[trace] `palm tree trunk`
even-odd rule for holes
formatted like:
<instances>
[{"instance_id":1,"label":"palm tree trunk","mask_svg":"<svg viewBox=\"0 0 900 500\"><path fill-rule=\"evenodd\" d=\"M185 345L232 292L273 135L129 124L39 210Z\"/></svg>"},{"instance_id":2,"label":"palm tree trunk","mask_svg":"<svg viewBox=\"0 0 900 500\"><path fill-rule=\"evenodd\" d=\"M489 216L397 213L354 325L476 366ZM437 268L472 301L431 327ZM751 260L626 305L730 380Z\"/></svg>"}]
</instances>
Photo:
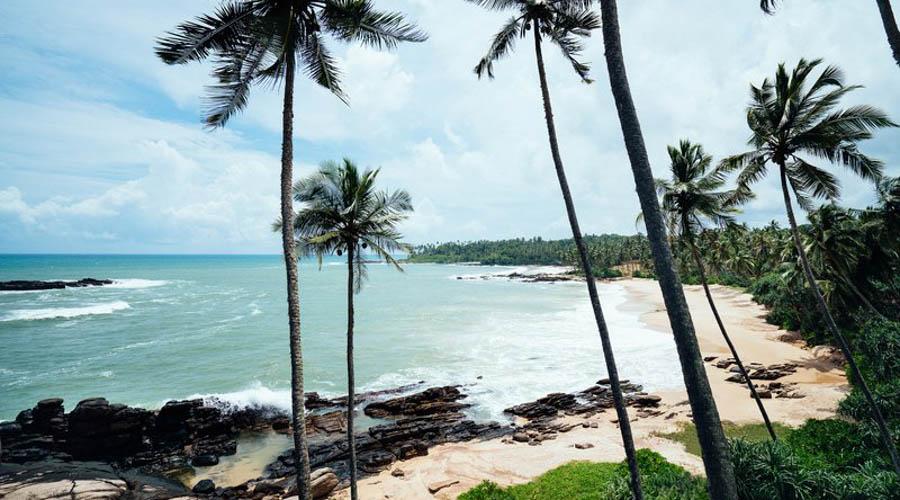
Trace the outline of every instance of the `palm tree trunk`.
<instances>
[{"instance_id":1,"label":"palm tree trunk","mask_svg":"<svg viewBox=\"0 0 900 500\"><path fill-rule=\"evenodd\" d=\"M781 183L784 201L794 243L799 255L804 274L819 310L830 332L838 342L839 347L847 361L858 387L863 393L871 409L873 418L878 426L883 444L890 454L896 474L900 477L900 459L885 421L862 375L854 358L848 342L837 326L825 301L811 268L801 241L792 206L784 162L782 160L779 164Z\"/></svg>"},{"instance_id":2,"label":"palm tree trunk","mask_svg":"<svg viewBox=\"0 0 900 500\"><path fill-rule=\"evenodd\" d=\"M862 292L853 282L849 276L845 276L843 279L848 287L856 296L870 311L881 319L888 319L882 314L881 314Z\"/></svg>"},{"instance_id":3,"label":"palm tree trunk","mask_svg":"<svg viewBox=\"0 0 900 500\"><path fill-rule=\"evenodd\" d=\"M891 7L890 0L876 0L880 13L889 44L891 48L895 62L900 66L900 33Z\"/></svg>"},{"instance_id":4,"label":"palm tree trunk","mask_svg":"<svg viewBox=\"0 0 900 500\"><path fill-rule=\"evenodd\" d=\"M295 62L293 57L287 57L283 110L283 130L282 161L280 195L281 199L282 243L286 270L291 366L292 423L298 493L300 500L311 500L309 485L310 468L307 442L305 430L305 404L301 332L300 327L299 281L292 220L294 216L292 202L293 162L293 101Z\"/></svg>"},{"instance_id":5,"label":"palm tree trunk","mask_svg":"<svg viewBox=\"0 0 900 500\"><path fill-rule=\"evenodd\" d=\"M655 266L674 337L701 447L711 499L724 500L737 499L737 493L733 467L728 455L728 446L705 370L690 314L667 240L665 227L656 195L654 181L639 122L630 92L622 51L615 0L601 0L601 11L605 52L611 88L614 98L641 205Z\"/></svg>"},{"instance_id":6,"label":"palm tree trunk","mask_svg":"<svg viewBox=\"0 0 900 500\"><path fill-rule=\"evenodd\" d=\"M612 393L631 478L631 488L635 500L642 500L643 496L630 423L623 396L609 334L600 303L587 248L578 223L574 204L567 180L559 149L541 45L540 26L536 20L532 28L535 41L535 50L546 121L552 157L563 196L569 221L585 278L594 315L600 337Z\"/></svg>"},{"instance_id":7,"label":"palm tree trunk","mask_svg":"<svg viewBox=\"0 0 900 500\"><path fill-rule=\"evenodd\" d=\"M358 500L357 481L357 462L355 444L354 424L355 400L354 349L353 345L354 323L354 269L353 265L355 244L351 243L348 247L348 254L347 258L348 268L347 299L347 347L346 356L348 380L347 419L347 432L349 459L351 500Z\"/></svg>"},{"instance_id":8,"label":"palm tree trunk","mask_svg":"<svg viewBox=\"0 0 900 500\"><path fill-rule=\"evenodd\" d=\"M777 437L767 413L754 385L749 376L726 330L713 299L707 280L704 266L698 250L691 237L689 237L689 243L704 291L710 307L724 339L739 369L740 373L744 378L753 398L756 402L767 429L773 441L777 441Z\"/></svg>"}]
</instances>

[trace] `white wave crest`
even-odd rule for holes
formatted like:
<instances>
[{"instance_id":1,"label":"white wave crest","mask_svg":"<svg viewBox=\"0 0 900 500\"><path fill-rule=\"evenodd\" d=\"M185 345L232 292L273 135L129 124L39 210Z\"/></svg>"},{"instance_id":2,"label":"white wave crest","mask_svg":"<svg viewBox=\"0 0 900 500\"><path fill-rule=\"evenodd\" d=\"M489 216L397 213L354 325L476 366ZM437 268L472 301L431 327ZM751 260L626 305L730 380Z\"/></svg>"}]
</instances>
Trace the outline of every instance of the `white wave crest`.
<instances>
[{"instance_id":1,"label":"white wave crest","mask_svg":"<svg viewBox=\"0 0 900 500\"><path fill-rule=\"evenodd\" d=\"M291 409L291 395L288 389L272 389L255 380L247 389L233 392L206 394L195 394L188 397L188 399L202 399L211 404L224 403L237 408L274 408L289 413Z\"/></svg>"},{"instance_id":2,"label":"white wave crest","mask_svg":"<svg viewBox=\"0 0 900 500\"><path fill-rule=\"evenodd\" d=\"M157 287L167 285L171 281L161 280L135 279L114 279L112 285L106 285L105 288L139 289Z\"/></svg>"},{"instance_id":3,"label":"white wave crest","mask_svg":"<svg viewBox=\"0 0 900 500\"><path fill-rule=\"evenodd\" d=\"M51 319L66 319L84 316L111 314L117 311L129 309L130 305L126 302L122 301L116 301L105 303L99 303L80 307L60 308L32 309L24 309L12 310L0 319L1 322L18 321L42 320Z\"/></svg>"}]
</instances>

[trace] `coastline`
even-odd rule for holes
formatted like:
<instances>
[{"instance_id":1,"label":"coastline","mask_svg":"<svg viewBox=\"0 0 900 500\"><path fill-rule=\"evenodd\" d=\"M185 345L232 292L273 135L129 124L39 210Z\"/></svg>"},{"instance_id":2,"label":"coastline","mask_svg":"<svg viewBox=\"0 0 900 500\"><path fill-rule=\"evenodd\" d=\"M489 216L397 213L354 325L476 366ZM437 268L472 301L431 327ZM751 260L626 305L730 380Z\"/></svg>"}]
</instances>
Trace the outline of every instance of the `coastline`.
<instances>
[{"instance_id":1,"label":"coastline","mask_svg":"<svg viewBox=\"0 0 900 500\"><path fill-rule=\"evenodd\" d=\"M550 469L573 460L620 461L624 456L613 410L602 410L576 415L563 411L552 422L567 429L521 443L508 437L512 431L491 435L491 428L486 428L480 438L432 443L425 455L398 461L359 481L363 496L377 498L452 498L486 479L505 485L527 481ZM791 386L794 395L801 394L803 399L773 397L764 401L773 420L789 425L798 425L808 418L831 417L848 386L838 357L828 348L806 349L793 335L764 322L765 309L739 290L715 286L713 290L717 303L745 363L757 362L763 366L790 364L792 372L778 376L779 383ZM722 419L739 423L761 421L745 385L724 380L733 374L726 368L715 367L716 361L728 358L728 352L700 286L685 286L703 356L713 358L705 365ZM658 436L675 430L689 420L690 410L685 390L653 390L663 401L649 412L630 407L636 447L651 448L694 473L703 474L701 458L686 452L682 445ZM264 468L289 445L285 436L264 428L246 440L238 439L235 455L224 454L220 463L212 467L198 467L195 473L182 478L190 485L207 477L224 486L234 486L261 476ZM645 279L617 279L611 281L624 290L625 300L607 314L623 313L636 318L644 331L671 335L657 282ZM508 279L528 282L541 281L522 274L490 273L472 279ZM554 276L553 271L542 267L541 276ZM430 491L442 483L446 483L434 495ZM335 497L344 498L348 493L338 490Z\"/></svg>"},{"instance_id":2,"label":"coastline","mask_svg":"<svg viewBox=\"0 0 900 500\"><path fill-rule=\"evenodd\" d=\"M616 462L625 459L614 412L608 411L589 419L598 424L597 428L579 426L551 441L545 441L539 446L505 443L499 439L441 445L430 450L429 455L398 463L390 469L359 481L360 493L368 498L441 499L453 498L486 479L504 485L526 482L555 467L574 460ZM766 364L795 363L799 365L796 371L782 379L787 383L796 383L802 399L765 399L764 403L773 420L794 427L809 418L826 418L834 415L838 402L849 388L840 361L828 347L806 348L801 341L787 342L783 339L797 337L765 322L765 309L752 301L750 296L732 288L715 286L711 290L739 353L747 360ZM677 430L680 424L690 420L686 392L682 391L657 391L662 398L661 415L635 419L633 407L629 409L636 448L650 448L695 474L704 474L701 458L688 453L682 445L658 435ZM721 419L738 423L759 422L761 418L744 385L725 381L729 373L707 362L706 367ZM660 291L655 281L644 279L615 280L627 290L629 298L620 308L639 314L643 323L660 332L670 333ZM684 286L702 351L705 356L727 357L728 351L706 302L701 286ZM459 481L432 495L428 486L448 480ZM563 417L564 421L583 423L580 417ZM590 443L592 448L578 449L575 444ZM349 498L348 492L341 491L335 498ZM402 478L395 475L395 468L403 471Z\"/></svg>"}]
</instances>

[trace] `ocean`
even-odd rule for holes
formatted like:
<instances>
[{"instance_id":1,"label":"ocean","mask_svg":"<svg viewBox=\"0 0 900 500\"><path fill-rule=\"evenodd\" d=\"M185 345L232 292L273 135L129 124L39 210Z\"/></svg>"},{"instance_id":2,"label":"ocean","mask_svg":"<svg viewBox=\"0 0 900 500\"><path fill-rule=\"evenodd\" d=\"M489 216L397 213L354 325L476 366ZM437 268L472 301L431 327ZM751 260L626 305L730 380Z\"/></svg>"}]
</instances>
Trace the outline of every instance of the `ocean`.
<instances>
[{"instance_id":1,"label":"ocean","mask_svg":"<svg viewBox=\"0 0 900 500\"><path fill-rule=\"evenodd\" d=\"M29 292L0 292L0 420L9 420L42 398L63 397L68 411L83 398L101 396L113 402L155 409L168 400L214 395L240 405L267 404L289 409L290 376L283 263L280 256L0 255L0 280L67 280L87 277L115 279L112 286ZM408 264L403 273L383 264L370 264L368 281L356 301L356 370L358 391L383 389L421 381L429 385L464 384L475 419L499 419L504 408L554 392L582 390L606 375L600 344L583 283L523 283L504 279L470 280L456 277L522 270L517 268L424 264ZM345 394L346 267L340 258L327 258L320 270L315 261L301 262L301 307L306 389L330 396ZM599 287L621 375L651 391L682 388L678 358L670 335L654 331L644 325L621 285L606 282Z\"/></svg>"}]
</instances>

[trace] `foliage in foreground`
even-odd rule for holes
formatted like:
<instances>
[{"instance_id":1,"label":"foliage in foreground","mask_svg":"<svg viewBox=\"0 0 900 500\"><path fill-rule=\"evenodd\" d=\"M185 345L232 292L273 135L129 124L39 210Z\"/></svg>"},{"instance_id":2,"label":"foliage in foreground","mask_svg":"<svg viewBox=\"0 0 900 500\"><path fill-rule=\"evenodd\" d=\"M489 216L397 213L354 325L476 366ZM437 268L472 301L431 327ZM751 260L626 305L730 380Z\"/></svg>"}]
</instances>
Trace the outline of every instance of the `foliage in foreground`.
<instances>
[{"instance_id":1,"label":"foliage in foreground","mask_svg":"<svg viewBox=\"0 0 900 500\"><path fill-rule=\"evenodd\" d=\"M837 470L829 464L806 455L783 442L764 441L755 443L738 439L730 442L730 452L734 464L740 499L745 500L799 500L803 499L830 500L887 500L900 498L900 485L894 473L868 462L857 467L845 470Z\"/></svg>"},{"instance_id":2,"label":"foliage in foreground","mask_svg":"<svg viewBox=\"0 0 900 500\"><path fill-rule=\"evenodd\" d=\"M486 481L460 496L460 500L561 500L630 499L628 467L626 463L597 463L580 461L566 464L550 471L528 483L504 488L494 483ZM707 499L705 480L692 476L681 467L668 462L660 455L645 448L636 452L646 498L669 500L681 499L692 500Z\"/></svg>"}]
</instances>

